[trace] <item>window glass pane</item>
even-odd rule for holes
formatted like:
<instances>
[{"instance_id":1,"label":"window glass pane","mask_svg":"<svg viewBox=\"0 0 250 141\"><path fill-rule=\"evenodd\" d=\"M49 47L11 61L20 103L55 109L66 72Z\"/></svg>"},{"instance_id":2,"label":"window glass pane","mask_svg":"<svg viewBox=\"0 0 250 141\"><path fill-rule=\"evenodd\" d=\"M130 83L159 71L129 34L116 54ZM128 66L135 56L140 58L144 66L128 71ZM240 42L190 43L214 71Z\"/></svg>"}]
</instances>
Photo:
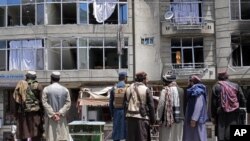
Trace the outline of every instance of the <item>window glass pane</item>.
<instances>
[{"instance_id":1,"label":"window glass pane","mask_svg":"<svg viewBox=\"0 0 250 141\"><path fill-rule=\"evenodd\" d=\"M83 4L82 2L80 5L80 24L87 24L87 16L88 12L86 11L88 11L87 4L85 3Z\"/></svg>"},{"instance_id":2,"label":"window glass pane","mask_svg":"<svg viewBox=\"0 0 250 141\"><path fill-rule=\"evenodd\" d=\"M47 3L46 11L47 9L47 13L49 13L47 16L48 24L51 25L56 25L61 24L61 4L59 3L60 4L56 3L49 3L48 5Z\"/></svg>"},{"instance_id":3,"label":"window glass pane","mask_svg":"<svg viewBox=\"0 0 250 141\"><path fill-rule=\"evenodd\" d=\"M120 4L119 7L120 5L119 10L119 16L120 24L127 24L128 14L127 16L128 12L128 9L127 4Z\"/></svg>"},{"instance_id":4,"label":"window glass pane","mask_svg":"<svg viewBox=\"0 0 250 141\"><path fill-rule=\"evenodd\" d=\"M0 27L5 27L6 23L6 19L5 16L6 12L6 8L4 7L0 7Z\"/></svg>"},{"instance_id":5,"label":"window glass pane","mask_svg":"<svg viewBox=\"0 0 250 141\"><path fill-rule=\"evenodd\" d=\"M90 48L89 51L89 65L90 69L103 69L103 48Z\"/></svg>"},{"instance_id":6,"label":"window glass pane","mask_svg":"<svg viewBox=\"0 0 250 141\"><path fill-rule=\"evenodd\" d=\"M0 5L6 5L7 4L7 0L0 0Z\"/></svg>"},{"instance_id":7,"label":"window glass pane","mask_svg":"<svg viewBox=\"0 0 250 141\"><path fill-rule=\"evenodd\" d=\"M35 5L23 5L22 8L22 24L25 25L35 25Z\"/></svg>"},{"instance_id":8,"label":"window glass pane","mask_svg":"<svg viewBox=\"0 0 250 141\"><path fill-rule=\"evenodd\" d=\"M241 0L241 19L250 19L250 1L248 0Z\"/></svg>"},{"instance_id":9,"label":"window glass pane","mask_svg":"<svg viewBox=\"0 0 250 141\"><path fill-rule=\"evenodd\" d=\"M37 12L36 10L37 14L37 25L43 25L44 23L44 4L37 4Z\"/></svg>"},{"instance_id":10,"label":"window glass pane","mask_svg":"<svg viewBox=\"0 0 250 141\"><path fill-rule=\"evenodd\" d=\"M76 9L76 3L63 3L63 10L62 8L63 16L62 14L63 18L63 24L76 24L77 22L77 17L76 19L77 15L76 12L77 7Z\"/></svg>"},{"instance_id":11,"label":"window glass pane","mask_svg":"<svg viewBox=\"0 0 250 141\"><path fill-rule=\"evenodd\" d=\"M21 4L21 0L7 0L7 4L9 5L13 5L13 4L17 5Z\"/></svg>"},{"instance_id":12,"label":"window glass pane","mask_svg":"<svg viewBox=\"0 0 250 141\"><path fill-rule=\"evenodd\" d=\"M65 70L77 69L77 49L75 48L63 48L62 51L62 69Z\"/></svg>"},{"instance_id":13,"label":"window glass pane","mask_svg":"<svg viewBox=\"0 0 250 141\"><path fill-rule=\"evenodd\" d=\"M20 6L9 6L8 9L8 26L16 26L20 25Z\"/></svg>"},{"instance_id":14,"label":"window glass pane","mask_svg":"<svg viewBox=\"0 0 250 141\"><path fill-rule=\"evenodd\" d=\"M239 18L239 0L231 0L230 7L231 5L230 11L231 9L230 13L231 11L231 19L234 20L238 20Z\"/></svg>"},{"instance_id":15,"label":"window glass pane","mask_svg":"<svg viewBox=\"0 0 250 141\"><path fill-rule=\"evenodd\" d=\"M117 49L115 48L105 48L105 69L118 69L119 67L119 58L117 53Z\"/></svg>"},{"instance_id":16,"label":"window glass pane","mask_svg":"<svg viewBox=\"0 0 250 141\"><path fill-rule=\"evenodd\" d=\"M121 68L128 68L128 49L127 48L123 48L123 55L121 57Z\"/></svg>"},{"instance_id":17,"label":"window glass pane","mask_svg":"<svg viewBox=\"0 0 250 141\"><path fill-rule=\"evenodd\" d=\"M171 47L180 47L181 45L180 38L172 38L171 41Z\"/></svg>"},{"instance_id":18,"label":"window glass pane","mask_svg":"<svg viewBox=\"0 0 250 141\"><path fill-rule=\"evenodd\" d=\"M48 48L48 55L47 53L48 57L48 61L49 59L48 64L48 69L51 70L61 70L61 49L59 48Z\"/></svg>"},{"instance_id":19,"label":"window glass pane","mask_svg":"<svg viewBox=\"0 0 250 141\"><path fill-rule=\"evenodd\" d=\"M88 48L80 48L79 51L79 66L80 68L78 69L88 69L88 59L87 61L88 57Z\"/></svg>"},{"instance_id":20,"label":"window glass pane","mask_svg":"<svg viewBox=\"0 0 250 141\"><path fill-rule=\"evenodd\" d=\"M0 49L6 49L6 41L0 41Z\"/></svg>"}]
</instances>

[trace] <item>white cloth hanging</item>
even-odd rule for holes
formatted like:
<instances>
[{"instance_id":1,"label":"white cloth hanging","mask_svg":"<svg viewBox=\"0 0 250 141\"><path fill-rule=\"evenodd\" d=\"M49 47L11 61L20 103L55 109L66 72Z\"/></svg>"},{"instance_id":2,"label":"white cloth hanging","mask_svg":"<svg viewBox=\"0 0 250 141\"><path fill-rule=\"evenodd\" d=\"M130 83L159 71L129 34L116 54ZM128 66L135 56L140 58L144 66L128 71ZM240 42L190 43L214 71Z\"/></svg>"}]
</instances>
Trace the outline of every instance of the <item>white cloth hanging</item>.
<instances>
[{"instance_id":1,"label":"white cloth hanging","mask_svg":"<svg viewBox=\"0 0 250 141\"><path fill-rule=\"evenodd\" d=\"M180 24L198 24L200 23L199 10L199 0L174 0L174 3L171 4L173 13L174 13L174 19L175 23Z\"/></svg>"},{"instance_id":2,"label":"white cloth hanging","mask_svg":"<svg viewBox=\"0 0 250 141\"><path fill-rule=\"evenodd\" d=\"M96 19L97 22L101 23L108 19L113 13L115 9L117 0L92 0L89 2L93 2L93 14Z\"/></svg>"},{"instance_id":3,"label":"white cloth hanging","mask_svg":"<svg viewBox=\"0 0 250 141\"><path fill-rule=\"evenodd\" d=\"M42 40L20 40L16 41L10 41L10 46L9 65L9 70L36 70L37 62L37 56L40 60L42 56L37 54L37 50L38 48L42 48Z\"/></svg>"}]
</instances>

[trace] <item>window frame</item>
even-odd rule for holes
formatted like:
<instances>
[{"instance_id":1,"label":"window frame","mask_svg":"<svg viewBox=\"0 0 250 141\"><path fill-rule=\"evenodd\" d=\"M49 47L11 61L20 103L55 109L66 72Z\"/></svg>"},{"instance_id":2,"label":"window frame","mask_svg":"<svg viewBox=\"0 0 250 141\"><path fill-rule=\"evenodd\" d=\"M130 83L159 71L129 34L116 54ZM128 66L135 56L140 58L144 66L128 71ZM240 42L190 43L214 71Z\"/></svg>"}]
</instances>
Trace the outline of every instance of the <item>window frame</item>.
<instances>
[{"instance_id":1,"label":"window frame","mask_svg":"<svg viewBox=\"0 0 250 141\"><path fill-rule=\"evenodd\" d=\"M232 6L235 6L232 4L232 0L230 0L229 4L229 8L230 20L233 21L250 21L250 16L249 19L242 19L241 6L241 0L237 0L238 2L238 8L239 8L237 12L239 12L237 13L239 14L234 17L238 16L238 19L232 19ZM250 7L248 8L250 9ZM250 10L249 11L250 14Z\"/></svg>"},{"instance_id":2,"label":"window frame","mask_svg":"<svg viewBox=\"0 0 250 141\"><path fill-rule=\"evenodd\" d=\"M171 52L171 62L173 69L179 69L198 68L204 68L204 62L205 64L204 57L204 38L202 37L173 37L175 38L171 38L171 46L170 44ZM198 60L195 60L195 49L202 49L203 54L202 59L203 62L202 63L198 63L197 64ZM185 63L185 56L184 51L187 50L191 50L192 56L191 55L192 62L190 63ZM178 64L176 59L174 64L173 56L174 57L176 57L176 53L172 50L176 50L174 49L180 50L180 64L179 62ZM198 38L202 39L202 45L200 45L194 46L194 39L200 39ZM191 39L191 45L184 45L183 43L183 39ZM173 45L173 39L178 39L179 41L179 45ZM199 66L200 64L200 67Z\"/></svg>"}]
</instances>

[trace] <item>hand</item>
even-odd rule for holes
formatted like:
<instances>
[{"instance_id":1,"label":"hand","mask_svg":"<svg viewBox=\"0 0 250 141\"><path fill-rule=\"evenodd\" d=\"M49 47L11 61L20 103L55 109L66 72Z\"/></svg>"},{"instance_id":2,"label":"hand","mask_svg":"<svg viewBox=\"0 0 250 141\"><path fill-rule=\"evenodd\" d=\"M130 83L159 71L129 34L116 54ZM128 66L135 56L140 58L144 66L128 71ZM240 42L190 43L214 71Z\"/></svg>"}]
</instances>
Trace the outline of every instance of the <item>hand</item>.
<instances>
[{"instance_id":1,"label":"hand","mask_svg":"<svg viewBox=\"0 0 250 141\"><path fill-rule=\"evenodd\" d=\"M53 115L52 118L55 122L58 122L60 119L60 115L58 115L57 113Z\"/></svg>"},{"instance_id":2,"label":"hand","mask_svg":"<svg viewBox=\"0 0 250 141\"><path fill-rule=\"evenodd\" d=\"M192 120L191 119L190 125L192 128L196 127L196 121Z\"/></svg>"}]
</instances>

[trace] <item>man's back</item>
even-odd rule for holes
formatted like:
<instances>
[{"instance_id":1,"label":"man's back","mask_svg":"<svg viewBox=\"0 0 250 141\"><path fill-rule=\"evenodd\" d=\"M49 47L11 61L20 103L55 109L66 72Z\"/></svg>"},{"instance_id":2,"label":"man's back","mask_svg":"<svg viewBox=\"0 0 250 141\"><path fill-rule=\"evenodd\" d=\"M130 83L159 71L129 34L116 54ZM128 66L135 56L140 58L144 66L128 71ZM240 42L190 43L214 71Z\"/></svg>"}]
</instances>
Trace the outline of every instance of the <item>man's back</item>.
<instances>
[{"instance_id":1,"label":"man's back","mask_svg":"<svg viewBox=\"0 0 250 141\"><path fill-rule=\"evenodd\" d=\"M46 93L47 94L48 104L50 104L53 108L54 111L59 111L61 107L65 104L65 99L67 98L67 94L69 93L68 89L58 83L54 83L44 88L44 93Z\"/></svg>"}]
</instances>

